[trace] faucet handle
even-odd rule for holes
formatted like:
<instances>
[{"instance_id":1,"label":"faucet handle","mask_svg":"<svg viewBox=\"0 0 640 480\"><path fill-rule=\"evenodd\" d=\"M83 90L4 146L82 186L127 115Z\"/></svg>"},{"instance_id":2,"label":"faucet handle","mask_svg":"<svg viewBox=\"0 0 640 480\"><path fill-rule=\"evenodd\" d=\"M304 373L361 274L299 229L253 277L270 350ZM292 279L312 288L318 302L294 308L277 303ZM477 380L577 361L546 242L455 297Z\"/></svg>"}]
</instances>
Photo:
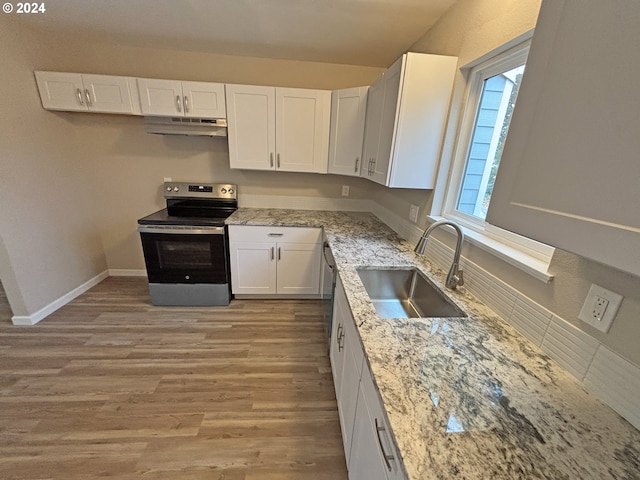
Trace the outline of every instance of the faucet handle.
<instances>
[{"instance_id":1,"label":"faucet handle","mask_svg":"<svg viewBox=\"0 0 640 480\"><path fill-rule=\"evenodd\" d=\"M459 269L457 273L458 280L457 283L458 286L462 286L464 285L464 281L463 270L461 269Z\"/></svg>"}]
</instances>

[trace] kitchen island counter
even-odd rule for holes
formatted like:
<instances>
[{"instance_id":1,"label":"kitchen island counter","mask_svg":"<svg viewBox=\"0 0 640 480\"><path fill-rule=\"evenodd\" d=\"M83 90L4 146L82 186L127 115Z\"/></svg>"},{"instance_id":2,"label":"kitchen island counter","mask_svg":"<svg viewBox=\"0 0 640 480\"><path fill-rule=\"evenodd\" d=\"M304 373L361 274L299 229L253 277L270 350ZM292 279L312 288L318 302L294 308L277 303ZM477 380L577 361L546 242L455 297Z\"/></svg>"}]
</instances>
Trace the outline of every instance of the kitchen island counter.
<instances>
[{"instance_id":1,"label":"kitchen island counter","mask_svg":"<svg viewBox=\"0 0 640 480\"><path fill-rule=\"evenodd\" d=\"M412 246L370 213L240 208L226 222L231 225L253 225L323 227L328 239L364 349L366 359L383 402L395 442L409 479L622 479L640 479L640 432L586 390L583 385L512 327L480 302L463 287L453 292L444 288L445 272L431 264L425 256L415 255ZM355 269L362 267L416 267L439 287L448 297L468 314L469 318L381 319L376 312Z\"/></svg>"}]
</instances>

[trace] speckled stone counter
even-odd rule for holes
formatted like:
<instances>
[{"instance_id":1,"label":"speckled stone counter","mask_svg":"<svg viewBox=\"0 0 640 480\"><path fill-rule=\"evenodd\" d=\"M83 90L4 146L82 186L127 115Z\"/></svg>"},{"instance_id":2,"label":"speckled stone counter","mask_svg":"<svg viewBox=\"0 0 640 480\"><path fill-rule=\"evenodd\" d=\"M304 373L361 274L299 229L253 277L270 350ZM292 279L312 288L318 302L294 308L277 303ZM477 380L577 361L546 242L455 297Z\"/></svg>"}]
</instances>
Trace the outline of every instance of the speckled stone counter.
<instances>
[{"instance_id":1,"label":"speckled stone counter","mask_svg":"<svg viewBox=\"0 0 640 480\"><path fill-rule=\"evenodd\" d=\"M227 220L227 224L323 227L333 252L374 380L382 399L408 479L640 479L640 432L585 390L581 384L547 357L544 353L462 288L454 292L443 288L445 272L432 266L427 259L414 253L413 246L404 241L373 215L365 213L257 209L241 208ZM378 317L357 273L356 266L387 267L415 266L443 290L448 297L468 314L469 318L383 319Z\"/></svg>"}]
</instances>

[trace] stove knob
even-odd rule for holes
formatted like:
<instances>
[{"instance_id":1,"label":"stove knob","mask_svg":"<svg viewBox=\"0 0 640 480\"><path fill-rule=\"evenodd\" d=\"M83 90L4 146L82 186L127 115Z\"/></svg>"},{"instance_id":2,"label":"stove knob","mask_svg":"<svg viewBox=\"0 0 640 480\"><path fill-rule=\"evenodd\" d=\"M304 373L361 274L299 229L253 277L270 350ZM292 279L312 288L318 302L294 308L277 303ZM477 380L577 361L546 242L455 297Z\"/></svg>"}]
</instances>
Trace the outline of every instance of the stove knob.
<instances>
[{"instance_id":1,"label":"stove knob","mask_svg":"<svg viewBox=\"0 0 640 480\"><path fill-rule=\"evenodd\" d=\"M229 194L233 194L234 192L234 190L233 189L229 189L228 192Z\"/></svg>"},{"instance_id":2,"label":"stove knob","mask_svg":"<svg viewBox=\"0 0 640 480\"><path fill-rule=\"evenodd\" d=\"M227 189L226 188L222 188L221 191L222 194L226 194L227 193Z\"/></svg>"},{"instance_id":3,"label":"stove knob","mask_svg":"<svg viewBox=\"0 0 640 480\"><path fill-rule=\"evenodd\" d=\"M178 192L179 190L179 186L178 188L177 186L173 188L174 192Z\"/></svg>"},{"instance_id":4,"label":"stove knob","mask_svg":"<svg viewBox=\"0 0 640 480\"><path fill-rule=\"evenodd\" d=\"M167 192L171 192L172 191L172 187L170 186L169 186L166 188Z\"/></svg>"},{"instance_id":5,"label":"stove knob","mask_svg":"<svg viewBox=\"0 0 640 480\"><path fill-rule=\"evenodd\" d=\"M191 276L187 275L186 274L185 279L189 280L191 278L189 277Z\"/></svg>"}]
</instances>

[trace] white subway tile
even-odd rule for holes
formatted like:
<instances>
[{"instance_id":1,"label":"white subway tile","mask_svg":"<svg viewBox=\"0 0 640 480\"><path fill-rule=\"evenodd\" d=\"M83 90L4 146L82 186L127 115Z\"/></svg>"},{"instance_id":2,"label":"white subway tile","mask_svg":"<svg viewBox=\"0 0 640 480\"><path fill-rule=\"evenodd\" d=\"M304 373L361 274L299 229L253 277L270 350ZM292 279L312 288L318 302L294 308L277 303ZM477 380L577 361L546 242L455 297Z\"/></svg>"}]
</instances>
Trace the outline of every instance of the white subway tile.
<instances>
[{"instance_id":1,"label":"white subway tile","mask_svg":"<svg viewBox=\"0 0 640 480\"><path fill-rule=\"evenodd\" d=\"M605 347L600 345L588 370L584 382L585 386L595 395L605 402L637 428L640 429L640 368Z\"/></svg>"},{"instance_id":2,"label":"white subway tile","mask_svg":"<svg viewBox=\"0 0 640 480\"><path fill-rule=\"evenodd\" d=\"M551 319L552 313L523 295L519 295L516 300L514 308L512 313L508 320L511 324L534 343L539 346L541 344Z\"/></svg>"},{"instance_id":3,"label":"white subway tile","mask_svg":"<svg viewBox=\"0 0 640 480\"><path fill-rule=\"evenodd\" d=\"M564 368L577 378L582 381L593 358L599 345L599 342L584 332L557 316L553 314L541 346L543 351L556 361Z\"/></svg>"}]
</instances>

